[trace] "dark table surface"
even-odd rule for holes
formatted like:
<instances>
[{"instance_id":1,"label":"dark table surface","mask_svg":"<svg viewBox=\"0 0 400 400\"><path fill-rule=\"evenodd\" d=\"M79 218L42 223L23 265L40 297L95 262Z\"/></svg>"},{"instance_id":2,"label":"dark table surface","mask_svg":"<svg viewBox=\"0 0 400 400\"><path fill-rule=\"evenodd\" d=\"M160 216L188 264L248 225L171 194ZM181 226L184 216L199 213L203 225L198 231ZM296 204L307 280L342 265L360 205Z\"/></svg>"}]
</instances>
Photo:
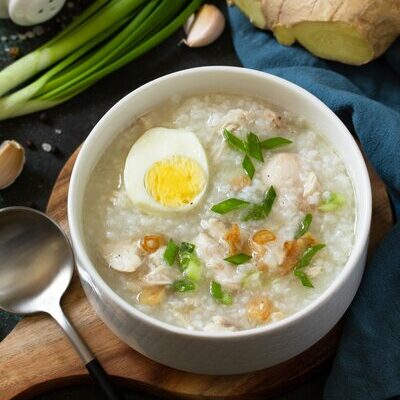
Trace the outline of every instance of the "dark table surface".
<instances>
[{"instance_id":1,"label":"dark table surface","mask_svg":"<svg viewBox=\"0 0 400 400\"><path fill-rule=\"evenodd\" d=\"M72 153L84 140L101 117L111 106L128 93L145 83L166 74L193 67L211 65L240 65L233 48L228 26L221 38L209 47L198 49L190 49L180 43L183 33L178 32L157 48L134 62L101 81L84 93L64 104L48 111L11 120L0 123L0 142L7 139L14 139L25 145L27 153L27 163L21 176L11 187L0 192L0 206L23 205L45 210L48 199L57 176L64 164ZM29 28L20 28L8 21L0 20L0 68L13 61L9 54L9 48L18 47L24 53L38 45L52 35L83 7L92 0L72 0L59 16L54 20L33 31ZM329 370L329 364L307 382L295 390L278 397L276 400L317 400L322 398L322 388ZM96 388L91 386L77 387L65 388L37 397L37 400L69 399L73 400L86 399L102 399ZM18 319L0 311L0 340L8 334ZM156 399L152 396L126 389L126 399ZM47 154L41 147L43 143L50 143L57 151ZM224 7L223 2L214 1Z\"/></svg>"}]
</instances>

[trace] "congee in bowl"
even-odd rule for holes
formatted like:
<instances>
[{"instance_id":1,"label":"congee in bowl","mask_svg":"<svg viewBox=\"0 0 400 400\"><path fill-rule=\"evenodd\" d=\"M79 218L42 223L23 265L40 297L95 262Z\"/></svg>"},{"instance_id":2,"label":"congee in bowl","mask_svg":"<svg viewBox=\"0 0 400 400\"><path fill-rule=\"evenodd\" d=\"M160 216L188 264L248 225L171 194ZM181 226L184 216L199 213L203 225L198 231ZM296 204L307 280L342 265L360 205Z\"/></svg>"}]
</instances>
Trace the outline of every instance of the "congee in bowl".
<instances>
[{"instance_id":1,"label":"congee in bowl","mask_svg":"<svg viewBox=\"0 0 400 400\"><path fill-rule=\"evenodd\" d=\"M95 167L86 188L83 215L84 233L89 254L98 271L111 288L134 307L155 318L186 329L210 332L232 332L263 326L285 318L303 309L321 295L336 278L346 263L353 246L356 210L352 182L341 159L317 127L302 118L257 98L219 94L182 97L176 96L137 119L115 138Z\"/></svg>"}]
</instances>

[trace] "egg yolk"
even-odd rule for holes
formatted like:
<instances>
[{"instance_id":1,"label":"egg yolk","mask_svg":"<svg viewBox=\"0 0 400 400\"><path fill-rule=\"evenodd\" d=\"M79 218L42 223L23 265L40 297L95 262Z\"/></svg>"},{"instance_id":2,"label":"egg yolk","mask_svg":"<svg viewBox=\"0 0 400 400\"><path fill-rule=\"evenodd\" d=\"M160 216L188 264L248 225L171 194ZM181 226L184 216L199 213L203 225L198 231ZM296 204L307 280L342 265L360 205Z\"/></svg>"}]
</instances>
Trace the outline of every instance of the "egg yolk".
<instances>
[{"instance_id":1,"label":"egg yolk","mask_svg":"<svg viewBox=\"0 0 400 400\"><path fill-rule=\"evenodd\" d=\"M148 193L158 202L166 207L177 208L190 204L203 190L206 182L206 177L204 171L198 163L192 159L182 156L173 156L173 157L156 162L147 171L145 177L145 186Z\"/></svg>"}]
</instances>

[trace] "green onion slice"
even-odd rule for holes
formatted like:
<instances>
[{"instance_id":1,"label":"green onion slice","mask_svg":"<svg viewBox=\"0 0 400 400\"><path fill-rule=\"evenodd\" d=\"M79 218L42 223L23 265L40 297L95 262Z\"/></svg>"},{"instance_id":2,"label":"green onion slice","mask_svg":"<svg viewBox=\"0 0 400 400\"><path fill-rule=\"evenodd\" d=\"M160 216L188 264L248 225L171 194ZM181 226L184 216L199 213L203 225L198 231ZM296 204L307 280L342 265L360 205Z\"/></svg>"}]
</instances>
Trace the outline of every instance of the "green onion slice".
<instances>
[{"instance_id":1,"label":"green onion slice","mask_svg":"<svg viewBox=\"0 0 400 400\"><path fill-rule=\"evenodd\" d=\"M181 270L183 271L187 268L192 256L193 251L194 253L195 245L186 242L182 242L178 251L178 260L180 267Z\"/></svg>"},{"instance_id":2,"label":"green onion slice","mask_svg":"<svg viewBox=\"0 0 400 400\"><path fill-rule=\"evenodd\" d=\"M255 171L255 167L253 163L250 158L246 155L243 160L242 165L246 173L249 177L251 179L253 178Z\"/></svg>"},{"instance_id":3,"label":"green onion slice","mask_svg":"<svg viewBox=\"0 0 400 400\"><path fill-rule=\"evenodd\" d=\"M300 259L297 263L295 267L295 271L296 270L302 269L310 265L312 258L321 250L325 247L325 244L317 244L307 248Z\"/></svg>"},{"instance_id":4,"label":"green onion slice","mask_svg":"<svg viewBox=\"0 0 400 400\"><path fill-rule=\"evenodd\" d=\"M297 239L304 235L309 229L310 226L313 218L312 215L313 214L306 214L305 218L304 218L295 234L294 238Z\"/></svg>"},{"instance_id":5,"label":"green onion slice","mask_svg":"<svg viewBox=\"0 0 400 400\"><path fill-rule=\"evenodd\" d=\"M248 150L248 154L252 157L261 162L265 161L264 160L260 143L258 136L251 132L247 134Z\"/></svg>"},{"instance_id":6,"label":"green onion slice","mask_svg":"<svg viewBox=\"0 0 400 400\"><path fill-rule=\"evenodd\" d=\"M272 207L277 195L275 190L273 186L271 186L268 191L267 190L266 196L263 202L263 207L265 215L267 216L270 214Z\"/></svg>"},{"instance_id":7,"label":"green onion slice","mask_svg":"<svg viewBox=\"0 0 400 400\"><path fill-rule=\"evenodd\" d=\"M323 201L319 207L318 208L319 211L325 212L329 212L334 211L338 209L343 206L346 202L345 198L342 194L338 193L331 193L329 199Z\"/></svg>"},{"instance_id":8,"label":"green onion slice","mask_svg":"<svg viewBox=\"0 0 400 400\"><path fill-rule=\"evenodd\" d=\"M228 293L224 291L219 283L215 281L211 281L210 284L210 293L213 298L217 301L225 305L230 305L233 303L232 296Z\"/></svg>"},{"instance_id":9,"label":"green onion slice","mask_svg":"<svg viewBox=\"0 0 400 400\"><path fill-rule=\"evenodd\" d=\"M177 292L183 293L184 292L195 290L195 284L191 281L187 279L182 279L184 280L178 280L172 283L172 289Z\"/></svg>"},{"instance_id":10,"label":"green onion slice","mask_svg":"<svg viewBox=\"0 0 400 400\"><path fill-rule=\"evenodd\" d=\"M238 265L243 264L250 260L252 257L248 255L243 253L238 253L240 254L233 255L224 259L226 261L232 264Z\"/></svg>"},{"instance_id":11,"label":"green onion slice","mask_svg":"<svg viewBox=\"0 0 400 400\"><path fill-rule=\"evenodd\" d=\"M312 259L319 251L325 247L325 244L317 244L307 248L300 259L297 263L295 267L293 272L295 276L299 278L303 286L312 288L314 287L309 277L302 269L310 265Z\"/></svg>"},{"instance_id":12,"label":"green onion slice","mask_svg":"<svg viewBox=\"0 0 400 400\"><path fill-rule=\"evenodd\" d=\"M245 142L236 136L231 132L228 129L224 129L223 135L228 144L235 150L245 153L247 153L247 146Z\"/></svg>"},{"instance_id":13,"label":"green onion slice","mask_svg":"<svg viewBox=\"0 0 400 400\"><path fill-rule=\"evenodd\" d=\"M191 253L186 267L183 272L183 275L190 280L194 282L199 282L201 279L203 270L203 266L201 261L196 254L192 253Z\"/></svg>"},{"instance_id":14,"label":"green onion slice","mask_svg":"<svg viewBox=\"0 0 400 400\"><path fill-rule=\"evenodd\" d=\"M270 150L274 149L288 145L292 143L292 141L286 138L282 137L274 137L265 140L260 143L260 146L264 149Z\"/></svg>"},{"instance_id":15,"label":"green onion slice","mask_svg":"<svg viewBox=\"0 0 400 400\"><path fill-rule=\"evenodd\" d=\"M242 200L234 198L230 198L212 206L211 210L219 214L225 214L231 211L248 206L249 202Z\"/></svg>"},{"instance_id":16,"label":"green onion slice","mask_svg":"<svg viewBox=\"0 0 400 400\"><path fill-rule=\"evenodd\" d=\"M242 221L246 222L252 220L261 220L265 218L266 217L264 209L264 206L261 204L253 204L248 210L241 218Z\"/></svg>"},{"instance_id":17,"label":"green onion slice","mask_svg":"<svg viewBox=\"0 0 400 400\"><path fill-rule=\"evenodd\" d=\"M168 243L163 256L164 260L171 266L174 264L176 257L178 253L179 248L177 244L171 239L169 239Z\"/></svg>"},{"instance_id":18,"label":"green onion slice","mask_svg":"<svg viewBox=\"0 0 400 400\"><path fill-rule=\"evenodd\" d=\"M299 278L303 286L311 288L315 288L314 287L309 277L304 271L296 270L295 269L294 274L295 276Z\"/></svg>"}]
</instances>

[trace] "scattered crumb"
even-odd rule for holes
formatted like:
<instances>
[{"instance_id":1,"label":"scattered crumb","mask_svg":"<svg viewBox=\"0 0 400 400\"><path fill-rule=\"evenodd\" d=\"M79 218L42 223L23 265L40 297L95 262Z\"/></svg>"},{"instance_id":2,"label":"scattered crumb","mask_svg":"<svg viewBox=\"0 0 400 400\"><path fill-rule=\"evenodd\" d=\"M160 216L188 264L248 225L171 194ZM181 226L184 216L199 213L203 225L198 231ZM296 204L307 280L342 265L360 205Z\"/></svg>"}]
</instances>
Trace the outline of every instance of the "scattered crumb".
<instances>
[{"instance_id":1,"label":"scattered crumb","mask_svg":"<svg viewBox=\"0 0 400 400\"><path fill-rule=\"evenodd\" d=\"M47 143L42 143L41 148L42 146L43 151L47 152L49 153L53 151L53 146L51 144Z\"/></svg>"}]
</instances>

